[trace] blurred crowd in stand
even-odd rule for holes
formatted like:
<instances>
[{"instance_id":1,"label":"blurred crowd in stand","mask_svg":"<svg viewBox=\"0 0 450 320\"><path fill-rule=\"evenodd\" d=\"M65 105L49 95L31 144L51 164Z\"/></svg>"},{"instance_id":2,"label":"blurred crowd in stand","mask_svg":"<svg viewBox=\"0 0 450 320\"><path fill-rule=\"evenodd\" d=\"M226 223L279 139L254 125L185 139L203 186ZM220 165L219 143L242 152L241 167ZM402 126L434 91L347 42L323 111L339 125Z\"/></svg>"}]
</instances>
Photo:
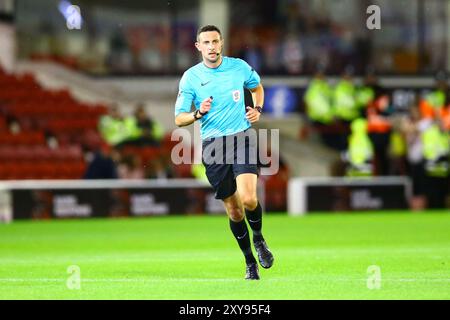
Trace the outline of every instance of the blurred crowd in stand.
<instances>
[{"instance_id":1,"label":"blurred crowd in stand","mask_svg":"<svg viewBox=\"0 0 450 320\"><path fill-rule=\"evenodd\" d=\"M167 153L167 148L162 148L165 141L164 130L161 125L147 114L143 104L138 104L133 114L125 116L121 114L118 105L114 105L109 108L109 113L100 117L98 125L98 129L104 142L94 153L85 174L84 178L89 179L135 179L158 178L170 178L174 177Z\"/></svg>"},{"instance_id":2,"label":"blurred crowd in stand","mask_svg":"<svg viewBox=\"0 0 450 320\"><path fill-rule=\"evenodd\" d=\"M372 176L407 175L411 177L413 184L413 194L411 205L413 209L430 208L443 208L448 206L449 185L450 123L450 92L446 73L441 71L436 74L434 88L423 94L418 94L406 113L394 112L392 101L387 91L380 86L374 73L369 70L362 84L356 86L353 80L353 67L348 67L334 86L330 85L325 77L325 69L319 65L304 95L304 100L310 129L319 135L323 144L340 152L342 160L332 168L332 175L353 177Z\"/></svg>"},{"instance_id":3,"label":"blurred crowd in stand","mask_svg":"<svg viewBox=\"0 0 450 320\"><path fill-rule=\"evenodd\" d=\"M359 0L345 0L345 6L340 1L328 0L279 0L267 1L249 0L245 1L229 0L229 30L224 30L226 47L224 54L244 59L260 73L266 75L311 75L317 63L325 64L330 74L339 74L347 64L352 63L357 73L362 73L367 64L374 65L376 69L384 74L411 74L426 73L446 63L446 42L441 39L446 30L445 5L443 1L426 1L428 6L424 16L427 31L423 38L417 36L419 3L426 0L411 0L411 5L407 7L392 1L383 5L383 25L386 32L371 32L363 22L368 4ZM92 74L111 75L129 74L134 75L178 75L192 65L198 62L199 57L194 45L199 24L199 14L203 5L201 1L195 0L171 1L135 1L132 7L122 2L84 1L82 14L89 18L83 20L82 29L74 32L64 27L61 15L51 0L42 0L38 4L31 0L23 0L17 3L19 13L17 17L18 52L20 57L55 61Z\"/></svg>"},{"instance_id":4,"label":"blurred crowd in stand","mask_svg":"<svg viewBox=\"0 0 450 320\"><path fill-rule=\"evenodd\" d=\"M350 61L354 66L357 72L362 72L364 64L369 63L369 44L368 40L353 38L349 39L345 38L345 31L333 25L330 20L310 19L299 27L294 27L286 23L286 26L275 26L254 28L250 27L236 27L232 29L231 34L240 34L240 36L230 39L230 55L242 58L260 72L264 74L302 75L307 74L312 74L314 70L313 66L319 63L326 65L328 70L331 74L338 74Z\"/></svg>"}]
</instances>

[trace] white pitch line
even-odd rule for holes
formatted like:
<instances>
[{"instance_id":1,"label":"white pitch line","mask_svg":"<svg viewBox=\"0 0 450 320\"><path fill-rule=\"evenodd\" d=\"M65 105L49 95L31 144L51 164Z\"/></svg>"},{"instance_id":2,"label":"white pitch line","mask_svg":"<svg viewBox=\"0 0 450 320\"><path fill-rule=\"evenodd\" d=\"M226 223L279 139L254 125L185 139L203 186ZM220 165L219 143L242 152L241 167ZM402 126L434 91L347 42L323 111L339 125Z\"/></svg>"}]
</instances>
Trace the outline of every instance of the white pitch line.
<instances>
[{"instance_id":1,"label":"white pitch line","mask_svg":"<svg viewBox=\"0 0 450 320\"><path fill-rule=\"evenodd\" d=\"M81 282L90 283L105 283L109 282L124 283L137 283L168 282L242 282L242 279L217 278L215 279L187 278L172 278L134 279L123 279L117 278L91 279L87 278L85 279L80 279ZM390 282L432 282L443 283L450 282L450 278L436 278L432 279L424 278L382 278L383 283ZM0 282L66 282L68 279L52 278L34 278L30 279L22 278L0 278ZM263 280L263 282L310 282L310 279L297 279L275 278L268 278ZM326 278L318 281L357 281L366 282L367 278Z\"/></svg>"},{"instance_id":2,"label":"white pitch line","mask_svg":"<svg viewBox=\"0 0 450 320\"><path fill-rule=\"evenodd\" d=\"M216 282L220 281L225 282L242 281L239 279L225 279L221 278L215 279L198 279L192 278L194 279L183 278L179 279L171 278L169 279L80 279L81 282L92 283L105 283L109 282L138 283L147 282L145 283L158 282ZM46 278L27 279L15 278L6 278L4 279L0 279L0 283L3 282L66 282L68 279Z\"/></svg>"}]
</instances>

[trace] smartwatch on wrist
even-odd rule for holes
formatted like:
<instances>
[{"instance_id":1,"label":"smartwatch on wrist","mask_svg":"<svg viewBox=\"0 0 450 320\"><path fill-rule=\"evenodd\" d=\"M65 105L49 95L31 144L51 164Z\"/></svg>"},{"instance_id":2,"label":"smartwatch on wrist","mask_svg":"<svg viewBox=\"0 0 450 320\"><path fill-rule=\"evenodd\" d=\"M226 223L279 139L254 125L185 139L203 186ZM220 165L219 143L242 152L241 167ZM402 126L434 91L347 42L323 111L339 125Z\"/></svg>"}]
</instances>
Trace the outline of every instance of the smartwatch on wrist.
<instances>
[{"instance_id":1,"label":"smartwatch on wrist","mask_svg":"<svg viewBox=\"0 0 450 320\"><path fill-rule=\"evenodd\" d=\"M193 113L193 116L195 120L199 120L201 117L202 116L198 117L198 115L200 112L198 109Z\"/></svg>"},{"instance_id":2,"label":"smartwatch on wrist","mask_svg":"<svg viewBox=\"0 0 450 320\"><path fill-rule=\"evenodd\" d=\"M260 113L262 113L262 107L260 106L255 106L254 109L258 111Z\"/></svg>"}]
</instances>

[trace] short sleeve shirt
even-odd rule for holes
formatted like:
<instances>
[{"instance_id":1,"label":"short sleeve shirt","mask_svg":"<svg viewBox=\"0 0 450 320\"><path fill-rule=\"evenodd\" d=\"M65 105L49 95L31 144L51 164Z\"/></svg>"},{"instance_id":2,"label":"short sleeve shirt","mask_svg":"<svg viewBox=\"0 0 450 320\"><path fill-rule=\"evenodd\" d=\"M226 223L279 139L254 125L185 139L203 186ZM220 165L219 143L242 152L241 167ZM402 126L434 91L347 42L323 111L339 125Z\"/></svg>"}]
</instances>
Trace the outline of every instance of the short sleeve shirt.
<instances>
[{"instance_id":1,"label":"short sleeve shirt","mask_svg":"<svg viewBox=\"0 0 450 320\"><path fill-rule=\"evenodd\" d=\"M224 56L220 65L216 68L209 68L202 62L192 67L185 72L180 80L178 96L175 106L175 116L183 112L191 112L192 103L196 109L199 109L201 102L209 97L213 97L213 99L210 111L200 119L201 123L201 133L202 139L231 135L248 129L251 125L246 118L245 102L244 97L244 88L251 89L256 88L260 82L260 77L257 72L242 59L228 57Z\"/></svg>"}]
</instances>

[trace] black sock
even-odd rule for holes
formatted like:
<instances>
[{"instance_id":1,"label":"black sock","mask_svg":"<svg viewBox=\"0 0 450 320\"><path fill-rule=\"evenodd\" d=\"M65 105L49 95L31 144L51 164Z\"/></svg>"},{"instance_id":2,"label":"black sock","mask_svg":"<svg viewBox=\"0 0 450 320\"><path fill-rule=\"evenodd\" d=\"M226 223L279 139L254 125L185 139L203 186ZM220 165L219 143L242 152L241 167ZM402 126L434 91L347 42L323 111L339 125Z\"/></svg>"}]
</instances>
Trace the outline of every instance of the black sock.
<instances>
[{"instance_id":1,"label":"black sock","mask_svg":"<svg viewBox=\"0 0 450 320\"><path fill-rule=\"evenodd\" d=\"M239 222L235 222L230 219L230 228L238 243L245 257L246 263L252 263L256 262L251 249L250 239L248 230L247 225L244 219Z\"/></svg>"},{"instance_id":2,"label":"black sock","mask_svg":"<svg viewBox=\"0 0 450 320\"><path fill-rule=\"evenodd\" d=\"M255 241L259 241L263 240L263 237L261 232L262 228L262 209L259 202L258 203L256 207L253 211L251 211L246 209L245 211L247 219L248 222L253 232L253 238Z\"/></svg>"}]
</instances>

